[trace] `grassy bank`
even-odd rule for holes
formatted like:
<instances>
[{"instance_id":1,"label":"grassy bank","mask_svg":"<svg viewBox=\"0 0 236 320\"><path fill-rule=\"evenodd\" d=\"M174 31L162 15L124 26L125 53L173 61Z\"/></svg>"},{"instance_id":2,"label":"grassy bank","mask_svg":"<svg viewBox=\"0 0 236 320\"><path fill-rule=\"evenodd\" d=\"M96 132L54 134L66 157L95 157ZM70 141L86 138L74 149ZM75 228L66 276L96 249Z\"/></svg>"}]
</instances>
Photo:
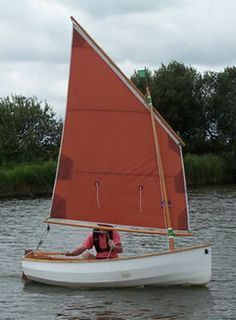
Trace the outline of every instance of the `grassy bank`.
<instances>
[{"instance_id":1,"label":"grassy bank","mask_svg":"<svg viewBox=\"0 0 236 320\"><path fill-rule=\"evenodd\" d=\"M23 165L19 165L12 168L0 168L0 197L23 196L28 196L50 195L52 191L56 169L56 161L49 161L39 164ZM186 154L184 158L187 184L192 186L199 185L208 185L228 183L236 183L236 165L234 159L228 155L219 156L210 154L202 155Z\"/></svg>"},{"instance_id":2,"label":"grassy bank","mask_svg":"<svg viewBox=\"0 0 236 320\"><path fill-rule=\"evenodd\" d=\"M236 166L234 157L230 154L215 155L211 154L201 155L190 154L186 154L184 158L185 169L187 184L190 185L210 185L219 184L236 183Z\"/></svg>"},{"instance_id":3,"label":"grassy bank","mask_svg":"<svg viewBox=\"0 0 236 320\"><path fill-rule=\"evenodd\" d=\"M54 180L56 168L56 161L48 161L41 164L21 165L15 166L12 168L0 168L0 197L23 196L27 196L50 195L52 191Z\"/></svg>"}]
</instances>

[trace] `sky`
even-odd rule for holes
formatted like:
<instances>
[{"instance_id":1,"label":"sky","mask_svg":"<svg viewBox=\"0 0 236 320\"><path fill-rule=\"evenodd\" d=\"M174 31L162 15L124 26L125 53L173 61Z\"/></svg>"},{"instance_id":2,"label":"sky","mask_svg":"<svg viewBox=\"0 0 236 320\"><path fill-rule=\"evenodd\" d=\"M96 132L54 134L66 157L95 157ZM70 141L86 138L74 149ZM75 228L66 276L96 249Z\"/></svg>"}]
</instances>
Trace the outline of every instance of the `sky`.
<instances>
[{"instance_id":1,"label":"sky","mask_svg":"<svg viewBox=\"0 0 236 320\"><path fill-rule=\"evenodd\" d=\"M228 66L236 66L236 0L85 0L0 0L0 98L13 94L21 94L27 96L35 96L41 101L47 101L52 107L58 117L63 117L66 105L72 30L70 16L74 16L78 21L128 77L132 75L134 71L146 67L151 70L157 70L161 64L167 64L174 60L195 68L201 72L209 70L214 71L221 71Z\"/></svg>"}]
</instances>

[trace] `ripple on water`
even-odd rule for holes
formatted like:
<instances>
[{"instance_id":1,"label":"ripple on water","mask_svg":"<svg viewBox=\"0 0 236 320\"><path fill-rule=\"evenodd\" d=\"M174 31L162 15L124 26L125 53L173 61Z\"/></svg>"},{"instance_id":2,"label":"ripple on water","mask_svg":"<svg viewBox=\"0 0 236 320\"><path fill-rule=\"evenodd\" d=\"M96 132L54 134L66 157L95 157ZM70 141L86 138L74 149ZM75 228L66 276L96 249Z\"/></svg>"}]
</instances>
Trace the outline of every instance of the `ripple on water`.
<instances>
[{"instance_id":1,"label":"ripple on water","mask_svg":"<svg viewBox=\"0 0 236 320\"><path fill-rule=\"evenodd\" d=\"M50 199L0 201L1 218L4 223L0 223L0 263L1 267L0 278L1 287L0 296L0 309L1 319L33 320L50 319L114 319L166 319L197 320L201 319L216 320L231 320L236 319L236 310L235 289L236 285L235 256L236 247L235 238L236 226L235 211L236 188L228 189L223 188L215 190L203 189L190 191L189 202L192 228L197 231L198 241L213 241L213 271L212 280L208 288L142 288L107 290L79 290L46 286L34 283L23 283L20 278L21 272L21 255L25 248L33 248L44 234L46 227L42 222L47 215L50 205ZM43 247L58 250L71 249L79 245L88 231L80 231L75 228L53 227ZM166 248L166 242L155 236L150 237L127 234L123 233L122 238L127 254L153 251ZM191 239L184 240L176 239L178 245L191 243Z\"/></svg>"}]
</instances>

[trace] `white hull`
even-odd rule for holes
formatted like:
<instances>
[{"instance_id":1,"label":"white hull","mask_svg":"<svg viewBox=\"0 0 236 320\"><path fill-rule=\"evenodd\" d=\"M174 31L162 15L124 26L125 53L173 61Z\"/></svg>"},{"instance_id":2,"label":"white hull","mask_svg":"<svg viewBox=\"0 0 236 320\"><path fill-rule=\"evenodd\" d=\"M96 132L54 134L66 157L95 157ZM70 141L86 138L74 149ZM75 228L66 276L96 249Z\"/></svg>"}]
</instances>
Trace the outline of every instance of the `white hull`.
<instances>
[{"instance_id":1,"label":"white hull","mask_svg":"<svg viewBox=\"0 0 236 320\"><path fill-rule=\"evenodd\" d=\"M94 287L125 287L151 285L165 286L176 285L207 285L211 277L211 245L207 244L180 249L173 252L166 252L133 257L105 260L88 260L60 258L36 257L31 254L23 257L22 266L24 274L28 279L47 284L74 287L80 287L85 288Z\"/></svg>"}]
</instances>

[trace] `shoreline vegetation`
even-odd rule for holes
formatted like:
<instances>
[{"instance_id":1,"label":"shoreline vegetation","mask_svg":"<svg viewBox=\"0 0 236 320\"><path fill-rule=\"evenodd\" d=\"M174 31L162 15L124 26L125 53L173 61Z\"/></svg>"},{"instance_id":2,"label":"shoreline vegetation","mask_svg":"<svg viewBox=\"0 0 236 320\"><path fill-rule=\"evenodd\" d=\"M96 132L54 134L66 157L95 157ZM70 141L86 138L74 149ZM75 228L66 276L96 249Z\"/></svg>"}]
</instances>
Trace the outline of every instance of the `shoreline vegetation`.
<instances>
[{"instance_id":1,"label":"shoreline vegetation","mask_svg":"<svg viewBox=\"0 0 236 320\"><path fill-rule=\"evenodd\" d=\"M167 65L162 64L158 69L152 71L147 69L143 70L145 78L136 70L130 79L145 96L147 84L150 90L153 105L161 115L186 144L183 150L187 187L193 187L229 184L236 184L236 66L226 68L220 72L207 71L203 74L190 66L185 65L176 61L172 61ZM45 101L41 101L36 97L26 97L22 95L15 94L5 97L0 97L0 198L15 197L27 197L48 196L52 194L63 125L63 120L58 118L50 105Z\"/></svg>"},{"instance_id":2,"label":"shoreline vegetation","mask_svg":"<svg viewBox=\"0 0 236 320\"><path fill-rule=\"evenodd\" d=\"M0 168L0 198L4 199L11 198L32 198L45 196L50 197L52 193L56 171L57 162L54 160L50 160L41 163L25 164L16 165L10 168ZM187 186L190 187L195 187L226 184L234 184L234 167L233 158L231 159L223 154L223 156L211 154L200 155L190 154L186 154L184 158L186 176Z\"/></svg>"},{"instance_id":3,"label":"shoreline vegetation","mask_svg":"<svg viewBox=\"0 0 236 320\"><path fill-rule=\"evenodd\" d=\"M0 168L0 198L11 198L15 197L19 198L30 197L35 198L33 197L51 196L53 188L56 170L56 161L50 160L42 163L29 164L25 164L16 165L10 168Z\"/></svg>"}]
</instances>

